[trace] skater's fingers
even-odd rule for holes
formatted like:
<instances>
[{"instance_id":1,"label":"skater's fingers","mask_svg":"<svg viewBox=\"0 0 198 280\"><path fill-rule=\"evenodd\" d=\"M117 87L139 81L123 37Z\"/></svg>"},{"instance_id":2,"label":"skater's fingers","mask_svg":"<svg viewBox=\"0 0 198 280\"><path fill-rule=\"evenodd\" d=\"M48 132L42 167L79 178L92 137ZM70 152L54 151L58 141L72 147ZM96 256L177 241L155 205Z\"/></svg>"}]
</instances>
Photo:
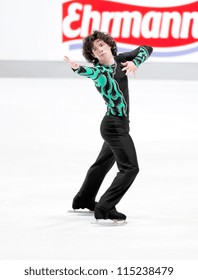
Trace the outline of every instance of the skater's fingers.
<instances>
[{"instance_id":1,"label":"skater's fingers","mask_svg":"<svg viewBox=\"0 0 198 280\"><path fill-rule=\"evenodd\" d=\"M63 60L64 59L66 62L70 62L72 61L68 58L70 57L64 56Z\"/></svg>"},{"instance_id":2,"label":"skater's fingers","mask_svg":"<svg viewBox=\"0 0 198 280\"><path fill-rule=\"evenodd\" d=\"M81 64L79 64L74 61L70 60L68 56L64 56L64 62L65 60L67 64L68 63L73 69L78 69L80 65Z\"/></svg>"},{"instance_id":3,"label":"skater's fingers","mask_svg":"<svg viewBox=\"0 0 198 280\"><path fill-rule=\"evenodd\" d=\"M131 69L127 71L126 75L129 74L130 76L134 76L135 79L136 75L136 70L132 69Z\"/></svg>"},{"instance_id":4,"label":"skater's fingers","mask_svg":"<svg viewBox=\"0 0 198 280\"><path fill-rule=\"evenodd\" d=\"M123 68L122 71L128 70L127 69L128 67L127 66Z\"/></svg>"}]
</instances>

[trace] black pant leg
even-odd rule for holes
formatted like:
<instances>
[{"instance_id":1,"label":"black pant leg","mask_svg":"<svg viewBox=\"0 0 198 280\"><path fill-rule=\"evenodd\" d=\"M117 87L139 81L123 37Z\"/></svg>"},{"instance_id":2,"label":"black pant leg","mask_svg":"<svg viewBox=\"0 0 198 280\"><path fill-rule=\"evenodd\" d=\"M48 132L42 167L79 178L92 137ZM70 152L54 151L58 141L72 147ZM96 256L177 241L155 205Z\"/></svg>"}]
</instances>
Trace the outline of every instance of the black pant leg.
<instances>
[{"instance_id":1,"label":"black pant leg","mask_svg":"<svg viewBox=\"0 0 198 280\"><path fill-rule=\"evenodd\" d=\"M109 146L105 141L100 152L95 162L89 169L87 173L84 181L77 195L81 202L86 205L87 203L95 201L96 196L103 181L105 177L105 176L111 168L115 162L115 160L114 155Z\"/></svg>"},{"instance_id":2,"label":"black pant leg","mask_svg":"<svg viewBox=\"0 0 198 280\"><path fill-rule=\"evenodd\" d=\"M114 207L118 203L129 188L130 187L139 171L138 163L137 158L135 147L132 139L129 133L129 123L127 119L123 119L116 117L110 117L105 119L101 126L101 133L103 137L108 144L114 154L117 164L119 171L117 175L110 186L99 201L97 208L98 207L102 208L107 211Z\"/></svg>"}]
</instances>

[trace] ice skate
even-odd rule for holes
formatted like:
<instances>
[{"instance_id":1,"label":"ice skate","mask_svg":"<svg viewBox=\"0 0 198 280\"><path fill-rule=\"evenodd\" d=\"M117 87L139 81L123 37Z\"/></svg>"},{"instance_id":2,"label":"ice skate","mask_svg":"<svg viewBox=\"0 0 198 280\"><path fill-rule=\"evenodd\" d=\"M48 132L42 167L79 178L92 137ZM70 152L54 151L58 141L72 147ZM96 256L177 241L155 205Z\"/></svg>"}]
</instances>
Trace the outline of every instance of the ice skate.
<instances>
[{"instance_id":1,"label":"ice skate","mask_svg":"<svg viewBox=\"0 0 198 280\"><path fill-rule=\"evenodd\" d=\"M69 209L67 212L67 213L85 216L85 215L88 216L93 216L94 212L87 209Z\"/></svg>"},{"instance_id":2,"label":"ice skate","mask_svg":"<svg viewBox=\"0 0 198 280\"><path fill-rule=\"evenodd\" d=\"M94 212L94 216L96 220L93 222L91 223L106 226L115 226L126 225L126 215L123 214L119 212L114 208L111 210L107 212L106 212L100 208L96 207Z\"/></svg>"},{"instance_id":3,"label":"ice skate","mask_svg":"<svg viewBox=\"0 0 198 280\"><path fill-rule=\"evenodd\" d=\"M119 220L103 219L96 219L98 220L91 221L91 224L99 225L104 226L123 226L127 224L126 220Z\"/></svg>"},{"instance_id":4,"label":"ice skate","mask_svg":"<svg viewBox=\"0 0 198 280\"><path fill-rule=\"evenodd\" d=\"M77 213L81 214L85 213L89 214L93 214L93 212L97 203L97 202L94 201L90 203L91 202L86 203L82 202L79 197L80 196L76 195L73 200L72 207L72 209L67 211L69 212L67 213Z\"/></svg>"}]
</instances>

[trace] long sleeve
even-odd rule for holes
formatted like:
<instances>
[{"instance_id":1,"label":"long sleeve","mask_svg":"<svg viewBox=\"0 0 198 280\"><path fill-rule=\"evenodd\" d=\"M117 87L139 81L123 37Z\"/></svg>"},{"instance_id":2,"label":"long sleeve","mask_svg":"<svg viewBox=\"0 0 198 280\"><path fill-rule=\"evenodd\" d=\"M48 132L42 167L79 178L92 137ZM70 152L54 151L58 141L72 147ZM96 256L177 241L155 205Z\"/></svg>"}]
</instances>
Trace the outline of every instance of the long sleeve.
<instances>
[{"instance_id":1,"label":"long sleeve","mask_svg":"<svg viewBox=\"0 0 198 280\"><path fill-rule=\"evenodd\" d=\"M72 69L74 72L82 76L84 76L88 78L94 79L96 78L98 74L98 70L96 68L92 67L83 66L81 65L80 67L76 69Z\"/></svg>"},{"instance_id":2,"label":"long sleeve","mask_svg":"<svg viewBox=\"0 0 198 280\"><path fill-rule=\"evenodd\" d=\"M119 54L120 56L124 58L128 61L133 61L136 66L139 67L139 65L149 58L153 50L153 48L149 46L142 45L132 51Z\"/></svg>"}]
</instances>

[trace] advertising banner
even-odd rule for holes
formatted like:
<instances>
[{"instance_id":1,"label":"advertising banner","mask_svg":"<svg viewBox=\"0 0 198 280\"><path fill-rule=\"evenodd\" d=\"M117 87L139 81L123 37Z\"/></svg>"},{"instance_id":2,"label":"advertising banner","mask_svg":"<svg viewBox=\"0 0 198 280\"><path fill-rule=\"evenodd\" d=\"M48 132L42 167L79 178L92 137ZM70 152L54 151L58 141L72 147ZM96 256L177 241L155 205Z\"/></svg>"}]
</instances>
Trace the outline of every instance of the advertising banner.
<instances>
[{"instance_id":1,"label":"advertising banner","mask_svg":"<svg viewBox=\"0 0 198 280\"><path fill-rule=\"evenodd\" d=\"M153 47L154 51L152 56L153 60L162 62L171 61L184 61L188 60L192 62L198 62L198 2L180 1L180 4L175 5L165 1L120 1L102 0L98 1L86 0L71 0L63 3L62 8L62 43L68 46L68 51L76 51L76 56L81 48L83 37L87 36L94 29L110 33L117 43L119 51L128 51L140 45L149 45Z\"/></svg>"},{"instance_id":2,"label":"advertising banner","mask_svg":"<svg viewBox=\"0 0 198 280\"><path fill-rule=\"evenodd\" d=\"M57 1L51 0L34 1L20 0L0 1L0 32L1 36L0 53L0 60L20 60L57 61L62 60L65 54L80 61L84 60L82 54L82 39L95 29L110 33L117 43L119 52L131 50L142 44L149 45L154 48L154 52L148 62L198 62L198 1L188 0L173 0L169 1L161 0L61 0Z\"/></svg>"}]
</instances>

